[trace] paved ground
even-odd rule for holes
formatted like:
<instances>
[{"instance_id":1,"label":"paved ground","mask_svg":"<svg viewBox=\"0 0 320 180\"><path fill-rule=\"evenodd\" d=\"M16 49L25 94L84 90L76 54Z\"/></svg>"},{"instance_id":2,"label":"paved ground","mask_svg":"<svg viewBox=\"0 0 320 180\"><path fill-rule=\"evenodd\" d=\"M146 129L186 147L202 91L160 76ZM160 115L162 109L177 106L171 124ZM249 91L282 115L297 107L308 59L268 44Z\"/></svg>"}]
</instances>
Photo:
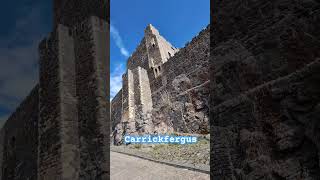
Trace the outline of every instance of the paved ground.
<instances>
[{"instance_id":1,"label":"paved ground","mask_svg":"<svg viewBox=\"0 0 320 180\"><path fill-rule=\"evenodd\" d=\"M178 168L171 166L165 165L142 159L126 155L114 152L110 152L111 160L111 180L209 180L210 178L208 174L192 171L185 169Z\"/></svg>"}]
</instances>

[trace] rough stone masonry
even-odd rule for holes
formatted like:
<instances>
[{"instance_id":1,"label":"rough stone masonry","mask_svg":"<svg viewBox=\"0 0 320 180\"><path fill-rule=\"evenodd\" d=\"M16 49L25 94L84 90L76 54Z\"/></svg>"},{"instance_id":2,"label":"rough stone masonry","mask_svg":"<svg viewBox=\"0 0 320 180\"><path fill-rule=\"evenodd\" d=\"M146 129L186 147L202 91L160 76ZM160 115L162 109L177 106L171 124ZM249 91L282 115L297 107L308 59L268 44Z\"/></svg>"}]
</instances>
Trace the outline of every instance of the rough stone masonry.
<instances>
[{"instance_id":1,"label":"rough stone masonry","mask_svg":"<svg viewBox=\"0 0 320 180\"><path fill-rule=\"evenodd\" d=\"M210 68L211 76L211 111L210 115L211 133L211 171L213 179L247 179L290 180L320 180L320 59L320 23L320 1L308 0L261 0L257 1L245 0L215 0L213 6L211 42L212 46Z\"/></svg>"},{"instance_id":2,"label":"rough stone masonry","mask_svg":"<svg viewBox=\"0 0 320 180\"><path fill-rule=\"evenodd\" d=\"M114 144L118 145L123 143L123 135L146 134L180 133L203 134L209 134L209 68L210 30L209 26L204 29L182 49L177 49L161 36L158 30L150 24L145 28L145 34L135 51L129 58L127 62L127 70L123 77L123 87L113 99L111 104L112 138Z\"/></svg>"},{"instance_id":3,"label":"rough stone masonry","mask_svg":"<svg viewBox=\"0 0 320 180\"><path fill-rule=\"evenodd\" d=\"M29 179L36 180L74 180L81 179L86 180L91 179L100 180L109 178L109 130L108 126L109 116L109 98L106 93L110 86L107 81L109 52L109 18L109 3L105 0L54 0L54 24L52 33L39 44L40 70L39 83L10 117L0 132L0 179L7 180Z\"/></svg>"}]
</instances>

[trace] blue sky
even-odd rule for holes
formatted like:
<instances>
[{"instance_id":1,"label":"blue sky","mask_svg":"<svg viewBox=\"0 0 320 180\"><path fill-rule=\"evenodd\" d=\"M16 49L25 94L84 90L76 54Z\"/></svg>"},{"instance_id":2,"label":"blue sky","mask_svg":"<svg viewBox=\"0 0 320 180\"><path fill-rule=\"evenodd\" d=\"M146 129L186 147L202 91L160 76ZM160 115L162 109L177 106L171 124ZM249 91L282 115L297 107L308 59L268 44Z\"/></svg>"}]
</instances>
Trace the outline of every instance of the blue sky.
<instances>
[{"instance_id":1,"label":"blue sky","mask_svg":"<svg viewBox=\"0 0 320 180\"><path fill-rule=\"evenodd\" d=\"M38 62L38 57L37 48L39 41L43 38L50 32L52 19L51 0L20 0L18 1L5 1L1 3L0 10L0 20L1 24L0 31L0 121L5 120L16 108L20 103L29 93L38 81L38 70L37 66Z\"/></svg>"},{"instance_id":2,"label":"blue sky","mask_svg":"<svg viewBox=\"0 0 320 180\"><path fill-rule=\"evenodd\" d=\"M112 98L118 92L121 87L121 77L125 70L126 66L125 66L128 56L133 53L133 52L143 37L144 30L147 25L151 23L153 25L159 30L160 34L176 47L181 48L204 28L209 24L210 18L210 0L111 0L111 35L110 50L111 85L110 94Z\"/></svg>"}]
</instances>

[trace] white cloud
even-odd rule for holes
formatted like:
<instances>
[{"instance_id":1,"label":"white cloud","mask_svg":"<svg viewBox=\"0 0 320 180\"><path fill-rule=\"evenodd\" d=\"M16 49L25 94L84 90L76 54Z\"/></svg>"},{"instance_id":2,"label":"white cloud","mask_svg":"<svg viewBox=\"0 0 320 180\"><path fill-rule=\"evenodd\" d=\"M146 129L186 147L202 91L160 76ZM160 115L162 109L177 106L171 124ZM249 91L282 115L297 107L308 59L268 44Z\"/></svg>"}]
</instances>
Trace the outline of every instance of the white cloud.
<instances>
[{"instance_id":1,"label":"white cloud","mask_svg":"<svg viewBox=\"0 0 320 180\"><path fill-rule=\"evenodd\" d=\"M122 38L120 35L120 34L116 27L114 27L111 23L110 28L110 32L111 36L115 42L117 46L120 50L120 52L123 56L128 57L129 57L129 53L125 46L124 46Z\"/></svg>"},{"instance_id":2,"label":"white cloud","mask_svg":"<svg viewBox=\"0 0 320 180\"><path fill-rule=\"evenodd\" d=\"M119 64L111 73L110 80L110 100L117 94L122 87L122 76L125 72L125 68L123 64Z\"/></svg>"}]
</instances>

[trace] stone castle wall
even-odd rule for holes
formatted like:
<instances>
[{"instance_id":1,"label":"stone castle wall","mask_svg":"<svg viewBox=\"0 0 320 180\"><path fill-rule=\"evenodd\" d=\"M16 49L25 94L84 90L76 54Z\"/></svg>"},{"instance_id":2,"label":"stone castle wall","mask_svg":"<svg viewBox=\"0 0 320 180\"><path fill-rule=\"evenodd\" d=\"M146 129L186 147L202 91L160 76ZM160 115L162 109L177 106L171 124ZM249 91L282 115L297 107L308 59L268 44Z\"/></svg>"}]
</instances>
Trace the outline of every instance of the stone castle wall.
<instances>
[{"instance_id":1,"label":"stone castle wall","mask_svg":"<svg viewBox=\"0 0 320 180\"><path fill-rule=\"evenodd\" d=\"M82 22L87 19L88 16L95 16L105 20L107 22L109 22L108 11L109 1L107 0L92 0L88 1L70 0L54 0L54 4L53 2L54 8L54 22L53 22L55 27L60 24L62 24L71 27Z\"/></svg>"},{"instance_id":2,"label":"stone castle wall","mask_svg":"<svg viewBox=\"0 0 320 180\"><path fill-rule=\"evenodd\" d=\"M111 111L112 115L113 130L116 142L121 140L123 134L146 133L169 133L174 131L182 133L198 133L204 134L209 133L209 108L208 104L209 88L208 70L209 54L209 44L210 29L206 28L196 37L181 50L175 48L163 38L153 26L149 25L145 31L145 36L136 50L128 60L128 68L127 72L123 77L123 88L112 101ZM122 101L122 111L119 110L121 102L118 101ZM120 119L119 113L123 114ZM140 94L147 91L147 94ZM144 72L144 74L139 74L139 72ZM135 98L130 100L130 96Z\"/></svg>"},{"instance_id":3,"label":"stone castle wall","mask_svg":"<svg viewBox=\"0 0 320 180\"><path fill-rule=\"evenodd\" d=\"M111 103L111 119L115 120L113 122L112 120L111 130L114 130L116 125L119 123L120 123L122 115L122 88L113 99Z\"/></svg>"},{"instance_id":4,"label":"stone castle wall","mask_svg":"<svg viewBox=\"0 0 320 180\"><path fill-rule=\"evenodd\" d=\"M195 38L171 58L163 66L163 71L161 77L151 80L152 97L154 106L154 123L157 129L166 129L166 125L172 127L175 132L204 134L209 133L209 108L208 104L209 90L209 70L208 70L210 42L210 29L207 28L201 31Z\"/></svg>"},{"instance_id":5,"label":"stone castle wall","mask_svg":"<svg viewBox=\"0 0 320 180\"><path fill-rule=\"evenodd\" d=\"M319 3L315 1L255 1L249 2L231 1L216 1L212 25L211 74L211 111L210 115L211 123L211 145L212 177L218 179L257 179L261 178L276 179L319 179L320 175L319 154L320 150L319 139L319 109L319 67L320 47L318 30L319 26Z\"/></svg>"},{"instance_id":6,"label":"stone castle wall","mask_svg":"<svg viewBox=\"0 0 320 180\"><path fill-rule=\"evenodd\" d=\"M39 104L39 100L38 96L39 86L37 85L9 118L3 127L0 132L0 179L37 179L37 168L38 164L37 159L38 153L38 117L39 109L37 108Z\"/></svg>"},{"instance_id":7,"label":"stone castle wall","mask_svg":"<svg viewBox=\"0 0 320 180\"><path fill-rule=\"evenodd\" d=\"M60 109L59 86L56 85L60 82L59 75L59 70L60 66L59 62L58 53L59 46L58 45L58 33L54 32L48 38L44 40L40 43L39 48L40 57L41 61L39 62L40 66L39 101L39 109L41 106L41 110L39 113L39 150L38 154L39 162L39 175L38 179L44 179L45 175L48 174L54 178L59 178L59 173L62 168L60 164L61 159L59 157L61 147L59 129L61 128L60 117L59 118ZM47 172L49 168L50 172Z\"/></svg>"},{"instance_id":8,"label":"stone castle wall","mask_svg":"<svg viewBox=\"0 0 320 180\"><path fill-rule=\"evenodd\" d=\"M107 1L67 1L55 0L55 18L53 32L39 44L39 65L40 69L39 84L31 93L6 123L0 134L0 153L0 179L29 179L50 180L63 179L67 180L88 179L107 179L109 174L108 164L109 160L109 106L108 95L109 83L107 77L108 71L109 39L109 29L107 20ZM77 2L73 9L70 4Z\"/></svg>"},{"instance_id":9,"label":"stone castle wall","mask_svg":"<svg viewBox=\"0 0 320 180\"><path fill-rule=\"evenodd\" d=\"M133 54L129 57L127 64L127 68L130 69L134 69L138 67L139 66L145 69L148 69L149 65L147 51L145 42L146 40L147 39L143 38Z\"/></svg>"},{"instance_id":10,"label":"stone castle wall","mask_svg":"<svg viewBox=\"0 0 320 180\"><path fill-rule=\"evenodd\" d=\"M212 172L214 177L235 177L249 179L253 177L270 177L275 179L281 177L289 179L305 178L315 179L319 179L319 139L320 135L318 130L319 126L319 103L320 87L316 85L320 78L319 74L320 70L320 61L318 60L298 71L289 75L254 88L238 97L232 98L212 108L212 112L214 116L212 131L212 136L216 139L212 142L212 160L213 168ZM234 169L241 169L248 166L249 170L241 170L235 173Z\"/></svg>"},{"instance_id":11,"label":"stone castle wall","mask_svg":"<svg viewBox=\"0 0 320 180\"><path fill-rule=\"evenodd\" d=\"M78 134L80 141L80 179L104 178L107 173L107 166L108 158L106 152L109 144L107 140L109 130L107 124L106 118L108 117L107 108L107 84L106 80L107 68L107 52L105 51L107 48L107 37L108 35L106 22L96 17L90 17L80 25L76 27L75 34L75 52L76 56L75 60L76 78L76 94L78 98L78 102L77 106L78 110L79 134Z\"/></svg>"},{"instance_id":12,"label":"stone castle wall","mask_svg":"<svg viewBox=\"0 0 320 180\"><path fill-rule=\"evenodd\" d=\"M44 179L51 178L55 179L64 178L81 179L96 178L106 176L107 172L107 164L108 158L106 154L107 148L108 125L105 119L108 115L107 110L107 84L105 75L107 74L107 51L107 26L106 22L101 19L95 17L91 17L73 27L58 26L56 32L53 33L49 40L45 40L40 47L41 56L40 71L40 107L44 109L40 114L40 121L42 126L39 129L40 134L39 173L39 179ZM46 145L49 140L50 144Z\"/></svg>"}]
</instances>

